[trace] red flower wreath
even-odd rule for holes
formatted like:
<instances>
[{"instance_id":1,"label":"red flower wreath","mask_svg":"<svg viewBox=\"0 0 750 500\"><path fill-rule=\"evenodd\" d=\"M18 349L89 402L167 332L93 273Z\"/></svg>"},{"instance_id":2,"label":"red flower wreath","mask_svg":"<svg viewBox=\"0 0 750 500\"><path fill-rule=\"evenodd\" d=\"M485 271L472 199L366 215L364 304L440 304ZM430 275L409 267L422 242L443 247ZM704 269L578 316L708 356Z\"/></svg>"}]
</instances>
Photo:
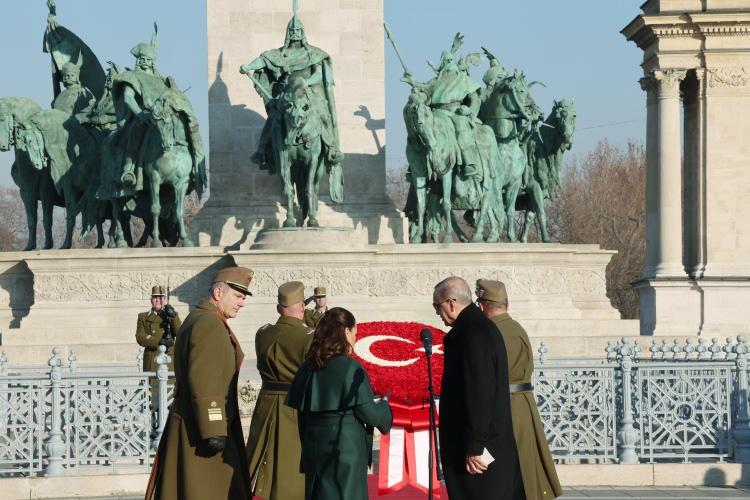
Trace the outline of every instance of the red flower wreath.
<instances>
[{"instance_id":1,"label":"red flower wreath","mask_svg":"<svg viewBox=\"0 0 750 500\"><path fill-rule=\"evenodd\" d=\"M367 322L358 324L354 356L364 367L368 373L375 393L382 396L388 388L392 390L391 401L410 404L428 401L427 363L420 335L423 328L431 329L433 336L433 352L432 361L433 387L437 397L439 393L443 370L442 344L445 333L439 329L421 323L407 322Z\"/></svg>"}]
</instances>

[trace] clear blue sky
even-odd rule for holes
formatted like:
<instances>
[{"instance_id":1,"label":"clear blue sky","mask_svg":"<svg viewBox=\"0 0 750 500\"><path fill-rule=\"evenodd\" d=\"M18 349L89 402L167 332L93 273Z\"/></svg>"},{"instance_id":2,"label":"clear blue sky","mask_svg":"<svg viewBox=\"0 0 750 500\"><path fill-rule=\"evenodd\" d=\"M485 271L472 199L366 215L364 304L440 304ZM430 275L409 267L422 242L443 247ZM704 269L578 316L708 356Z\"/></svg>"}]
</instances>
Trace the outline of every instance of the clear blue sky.
<instances>
[{"instance_id":1,"label":"clear blue sky","mask_svg":"<svg viewBox=\"0 0 750 500\"><path fill-rule=\"evenodd\" d=\"M645 97L638 85L642 53L635 45L626 41L619 31L638 14L642 0L603 1L599 0L465 0L385 0L385 16L410 69L418 80L428 80L432 74L425 60L437 61L442 50L449 48L456 30L466 34L462 52L479 52L482 45L493 52L508 69L524 70L529 80L542 80L548 87L534 87L533 95L539 105L548 112L554 98L573 98L579 115L573 153L586 153L603 137L621 145L631 138L642 140L645 134ZM157 65L162 74L174 76L181 88L190 88L188 94L196 110L206 144L208 127L205 0L58 0L58 20L87 42L103 63L110 59L120 65L132 65L131 47L137 43L149 41L154 20L159 24L160 41ZM41 51L47 11L45 0L2 0L4 26L0 33L0 51L3 67L0 83L0 96L26 96L44 105L52 99L49 55ZM387 161L389 168L404 165L405 133L400 111L408 95L408 87L399 81L402 71L391 47L386 44L386 105ZM9 174L12 153L0 153L0 185L13 185ZM474 76L480 78L487 65L485 61Z\"/></svg>"}]
</instances>

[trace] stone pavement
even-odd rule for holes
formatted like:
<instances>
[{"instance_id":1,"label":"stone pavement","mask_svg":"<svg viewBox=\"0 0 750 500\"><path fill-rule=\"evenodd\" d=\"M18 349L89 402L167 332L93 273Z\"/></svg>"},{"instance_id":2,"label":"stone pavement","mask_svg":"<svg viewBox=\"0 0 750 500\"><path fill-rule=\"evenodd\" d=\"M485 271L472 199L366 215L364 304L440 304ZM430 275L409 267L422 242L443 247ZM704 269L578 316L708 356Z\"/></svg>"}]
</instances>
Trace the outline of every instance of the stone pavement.
<instances>
[{"instance_id":1,"label":"stone pavement","mask_svg":"<svg viewBox=\"0 0 750 500\"><path fill-rule=\"evenodd\" d=\"M643 500L660 499L686 499L695 500L702 499L706 500L725 499L750 499L750 489L725 487L666 487L632 488L603 487L599 488L588 487L586 488L567 488L561 500L580 500L603 499L611 500L615 499L630 500L639 499Z\"/></svg>"},{"instance_id":2,"label":"stone pavement","mask_svg":"<svg viewBox=\"0 0 750 500\"><path fill-rule=\"evenodd\" d=\"M559 500L590 500L595 499L618 500L653 500L660 499L713 500L720 499L724 500L743 499L750 499L750 488L712 487L670 487L630 488L600 487L574 488L566 488L566 494ZM82 500L139 500L143 497L128 496L126 497L90 497ZM396 499L396 495L390 495L382 498ZM413 498L424 498L424 494L413 496Z\"/></svg>"}]
</instances>

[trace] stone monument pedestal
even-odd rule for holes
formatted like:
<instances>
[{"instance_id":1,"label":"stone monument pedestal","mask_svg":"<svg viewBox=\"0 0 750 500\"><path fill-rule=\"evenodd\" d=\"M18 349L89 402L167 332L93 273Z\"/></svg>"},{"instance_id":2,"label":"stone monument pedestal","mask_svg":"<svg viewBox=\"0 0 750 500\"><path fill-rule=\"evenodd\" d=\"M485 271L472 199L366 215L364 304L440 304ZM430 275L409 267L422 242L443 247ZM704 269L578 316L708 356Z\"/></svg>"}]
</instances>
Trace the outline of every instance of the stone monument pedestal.
<instances>
[{"instance_id":1,"label":"stone monument pedestal","mask_svg":"<svg viewBox=\"0 0 750 500\"><path fill-rule=\"evenodd\" d=\"M688 281L680 279L659 279L655 278L638 281L634 286L639 295L640 303L641 335L660 335L695 336L700 334L701 293L698 287Z\"/></svg>"},{"instance_id":2,"label":"stone monument pedestal","mask_svg":"<svg viewBox=\"0 0 750 500\"><path fill-rule=\"evenodd\" d=\"M338 248L305 248L289 245L283 248L226 252L216 247L153 249L59 250L36 252L11 252L0 254L0 351L6 351L13 365L45 363L53 346L75 351L80 363L135 362L137 348L135 336L137 314L148 309L151 286L158 284L171 286L171 302L182 318L208 291L210 281L219 268L235 264L252 268L255 272L246 306L230 323L250 363L254 358L254 337L258 327L277 320L276 301L278 285L295 279L304 282L309 295L315 286L326 286L330 305L349 308L359 321L418 321L446 329L431 307L433 286L448 275L464 276L472 286L477 277L504 280L509 292L511 314L526 328L535 346L543 340L555 355L601 355L608 339L638 335L638 321L621 319L606 297L605 269L613 253L591 245L526 244L451 244L347 246L343 237ZM293 231L279 229L273 237L288 237ZM296 230L298 236L314 236L314 230Z\"/></svg>"},{"instance_id":3,"label":"stone monument pedestal","mask_svg":"<svg viewBox=\"0 0 750 500\"><path fill-rule=\"evenodd\" d=\"M277 200L267 199L262 205L257 201L254 205L244 207L224 205L210 201L201 211L191 225L191 234L199 246L218 246L231 250L254 248L258 238L264 239L263 233L267 230L276 230L282 228L286 215L286 208ZM347 230L353 233L346 238L353 244L359 245L404 243L408 235L408 221L404 215L394 207L393 203L383 197L354 197L351 201L347 199L341 204L333 204L327 197L319 202L318 217L322 229Z\"/></svg>"},{"instance_id":4,"label":"stone monument pedestal","mask_svg":"<svg viewBox=\"0 0 750 500\"><path fill-rule=\"evenodd\" d=\"M644 279L634 285L640 296L641 309L641 334L661 336L703 336L750 335L750 326L745 308L750 301L750 279L727 278L690 280L663 278L665 279Z\"/></svg>"},{"instance_id":5,"label":"stone monument pedestal","mask_svg":"<svg viewBox=\"0 0 750 500\"><path fill-rule=\"evenodd\" d=\"M317 251L324 249L336 250L353 249L361 249L366 246L355 230L348 228L308 228L272 228L261 230L257 235L254 242L250 248L252 250L276 250L287 251L297 249L313 249Z\"/></svg>"}]
</instances>

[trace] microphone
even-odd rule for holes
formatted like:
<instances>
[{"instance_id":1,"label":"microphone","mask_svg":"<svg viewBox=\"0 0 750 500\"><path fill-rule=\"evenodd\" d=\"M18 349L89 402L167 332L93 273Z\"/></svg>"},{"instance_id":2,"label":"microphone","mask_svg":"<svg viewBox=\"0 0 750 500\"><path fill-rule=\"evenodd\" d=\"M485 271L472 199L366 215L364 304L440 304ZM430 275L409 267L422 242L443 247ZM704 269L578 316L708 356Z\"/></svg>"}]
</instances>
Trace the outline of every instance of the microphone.
<instances>
[{"instance_id":1,"label":"microphone","mask_svg":"<svg viewBox=\"0 0 750 500\"><path fill-rule=\"evenodd\" d=\"M422 342L427 356L432 356L432 332L428 328L424 328L420 333L420 338Z\"/></svg>"}]
</instances>

